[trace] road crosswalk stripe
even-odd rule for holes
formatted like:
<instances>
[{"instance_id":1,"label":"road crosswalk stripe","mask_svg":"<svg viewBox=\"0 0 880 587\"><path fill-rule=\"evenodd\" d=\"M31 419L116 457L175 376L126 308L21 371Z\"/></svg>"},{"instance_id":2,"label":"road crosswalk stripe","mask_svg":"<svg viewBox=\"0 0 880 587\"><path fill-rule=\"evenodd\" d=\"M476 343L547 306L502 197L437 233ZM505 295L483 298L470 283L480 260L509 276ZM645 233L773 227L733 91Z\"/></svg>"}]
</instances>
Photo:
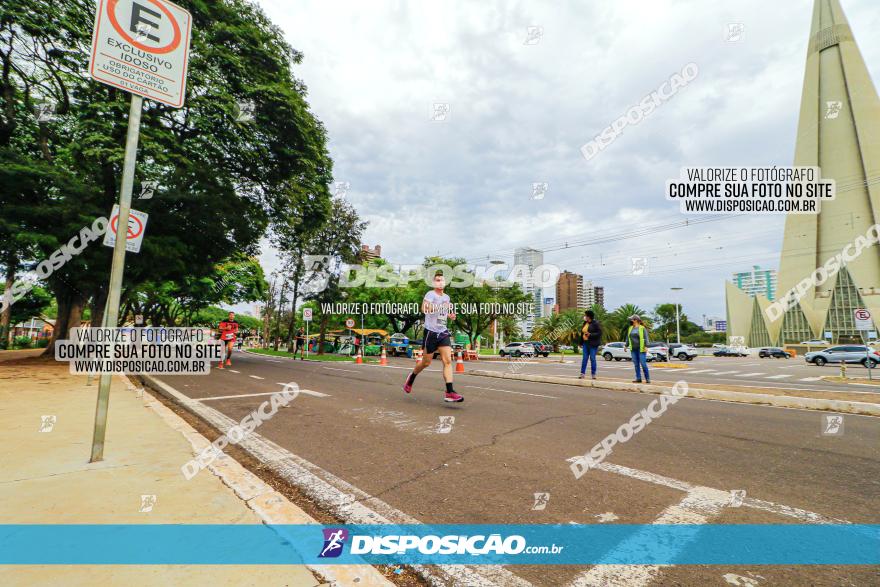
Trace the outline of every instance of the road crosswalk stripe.
<instances>
[{"instance_id":1,"label":"road crosswalk stripe","mask_svg":"<svg viewBox=\"0 0 880 587\"><path fill-rule=\"evenodd\" d=\"M781 374L777 375L769 376L765 377L768 379L780 379L792 377L792 375L788 374Z\"/></svg>"},{"instance_id":2,"label":"road crosswalk stripe","mask_svg":"<svg viewBox=\"0 0 880 587\"><path fill-rule=\"evenodd\" d=\"M756 372L752 373L748 373L737 375L737 377L751 377L765 375L765 373L761 372Z\"/></svg>"},{"instance_id":3,"label":"road crosswalk stripe","mask_svg":"<svg viewBox=\"0 0 880 587\"><path fill-rule=\"evenodd\" d=\"M798 380L801 381L806 382L813 381L818 381L822 379L821 377L805 377L807 378L802 378Z\"/></svg>"}]
</instances>

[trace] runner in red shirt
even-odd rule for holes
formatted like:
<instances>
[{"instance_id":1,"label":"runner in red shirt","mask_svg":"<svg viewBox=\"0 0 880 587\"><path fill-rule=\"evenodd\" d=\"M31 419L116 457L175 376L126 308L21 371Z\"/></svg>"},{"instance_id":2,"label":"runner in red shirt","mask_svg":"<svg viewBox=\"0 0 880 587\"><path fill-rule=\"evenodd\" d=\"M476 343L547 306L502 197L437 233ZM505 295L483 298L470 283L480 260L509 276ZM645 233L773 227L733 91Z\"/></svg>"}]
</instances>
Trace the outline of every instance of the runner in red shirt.
<instances>
[{"instance_id":1,"label":"runner in red shirt","mask_svg":"<svg viewBox=\"0 0 880 587\"><path fill-rule=\"evenodd\" d=\"M226 351L226 357L225 364L231 367L231 358L232 350L239 328L239 323L235 320L235 316L234 312L229 312L228 319L219 323L220 338L224 343ZM224 368L224 363L222 359L219 366L220 370Z\"/></svg>"}]
</instances>

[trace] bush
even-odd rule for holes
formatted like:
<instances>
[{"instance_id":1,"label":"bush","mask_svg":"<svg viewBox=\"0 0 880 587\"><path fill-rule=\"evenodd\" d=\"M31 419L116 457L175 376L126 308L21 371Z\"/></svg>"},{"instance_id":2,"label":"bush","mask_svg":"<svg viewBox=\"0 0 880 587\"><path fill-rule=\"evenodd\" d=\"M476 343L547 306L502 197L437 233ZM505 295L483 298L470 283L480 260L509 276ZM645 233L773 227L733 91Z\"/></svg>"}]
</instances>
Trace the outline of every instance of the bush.
<instances>
[{"instance_id":1,"label":"bush","mask_svg":"<svg viewBox=\"0 0 880 587\"><path fill-rule=\"evenodd\" d=\"M16 336L13 340L13 348L27 349L31 347L32 339L28 336Z\"/></svg>"},{"instance_id":2,"label":"bush","mask_svg":"<svg viewBox=\"0 0 880 587\"><path fill-rule=\"evenodd\" d=\"M48 347L49 343L49 338L39 338L35 343L34 347L37 348L44 348Z\"/></svg>"}]
</instances>

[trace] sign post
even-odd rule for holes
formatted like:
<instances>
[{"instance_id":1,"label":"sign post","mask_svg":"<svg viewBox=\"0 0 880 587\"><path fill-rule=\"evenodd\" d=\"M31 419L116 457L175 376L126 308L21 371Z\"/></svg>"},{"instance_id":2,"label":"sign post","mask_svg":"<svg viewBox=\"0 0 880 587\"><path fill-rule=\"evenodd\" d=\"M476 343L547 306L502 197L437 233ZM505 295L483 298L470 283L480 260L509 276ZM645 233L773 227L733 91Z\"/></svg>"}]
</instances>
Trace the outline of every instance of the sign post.
<instances>
[{"instance_id":1,"label":"sign post","mask_svg":"<svg viewBox=\"0 0 880 587\"><path fill-rule=\"evenodd\" d=\"M184 104L187 62L192 17L186 10L166 0L99 0L94 27L89 73L95 80L132 93L130 107L117 221L116 226L129 227L140 124L144 97L178 108ZM104 319L109 328L117 325L128 238L116 238L113 249L107 304ZM90 462L102 461L106 430L111 374L101 372L96 409Z\"/></svg>"},{"instance_id":2,"label":"sign post","mask_svg":"<svg viewBox=\"0 0 880 587\"><path fill-rule=\"evenodd\" d=\"M311 308L303 308L303 319L306 325L305 352L306 357L308 357L309 351L309 327L312 320L313 313Z\"/></svg>"},{"instance_id":3,"label":"sign post","mask_svg":"<svg viewBox=\"0 0 880 587\"><path fill-rule=\"evenodd\" d=\"M868 372L868 379L872 381L872 359L870 355L871 349L869 342L869 337L868 332L873 329L873 321L870 311L864 308L859 308L854 310L854 318L856 329L860 331L865 339L866 352L865 365Z\"/></svg>"},{"instance_id":4,"label":"sign post","mask_svg":"<svg viewBox=\"0 0 880 587\"><path fill-rule=\"evenodd\" d=\"M355 326L355 322L352 318L348 318L345 323L345 324L349 331L349 336L353 343L353 340L351 334L351 329ZM351 345L354 346L353 344Z\"/></svg>"}]
</instances>

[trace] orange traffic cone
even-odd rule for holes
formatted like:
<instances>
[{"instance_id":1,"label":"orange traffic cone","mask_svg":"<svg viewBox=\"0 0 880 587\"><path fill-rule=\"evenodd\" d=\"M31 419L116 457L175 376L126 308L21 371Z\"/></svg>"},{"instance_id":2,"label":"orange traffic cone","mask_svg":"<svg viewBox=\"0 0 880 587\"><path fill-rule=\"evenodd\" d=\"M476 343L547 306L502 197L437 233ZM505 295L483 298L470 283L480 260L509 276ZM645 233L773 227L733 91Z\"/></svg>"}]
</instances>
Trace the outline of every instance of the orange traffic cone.
<instances>
[{"instance_id":1,"label":"orange traffic cone","mask_svg":"<svg viewBox=\"0 0 880 587\"><path fill-rule=\"evenodd\" d=\"M355 363L358 364L362 364L363 362L363 360L360 352L360 350L356 356L356 360Z\"/></svg>"},{"instance_id":2,"label":"orange traffic cone","mask_svg":"<svg viewBox=\"0 0 880 587\"><path fill-rule=\"evenodd\" d=\"M465 371L462 355L461 351L459 351L458 354L455 371L457 373L464 373Z\"/></svg>"},{"instance_id":3,"label":"orange traffic cone","mask_svg":"<svg viewBox=\"0 0 880 587\"><path fill-rule=\"evenodd\" d=\"M384 346L382 348L379 365L387 365L388 363L386 353Z\"/></svg>"}]
</instances>

